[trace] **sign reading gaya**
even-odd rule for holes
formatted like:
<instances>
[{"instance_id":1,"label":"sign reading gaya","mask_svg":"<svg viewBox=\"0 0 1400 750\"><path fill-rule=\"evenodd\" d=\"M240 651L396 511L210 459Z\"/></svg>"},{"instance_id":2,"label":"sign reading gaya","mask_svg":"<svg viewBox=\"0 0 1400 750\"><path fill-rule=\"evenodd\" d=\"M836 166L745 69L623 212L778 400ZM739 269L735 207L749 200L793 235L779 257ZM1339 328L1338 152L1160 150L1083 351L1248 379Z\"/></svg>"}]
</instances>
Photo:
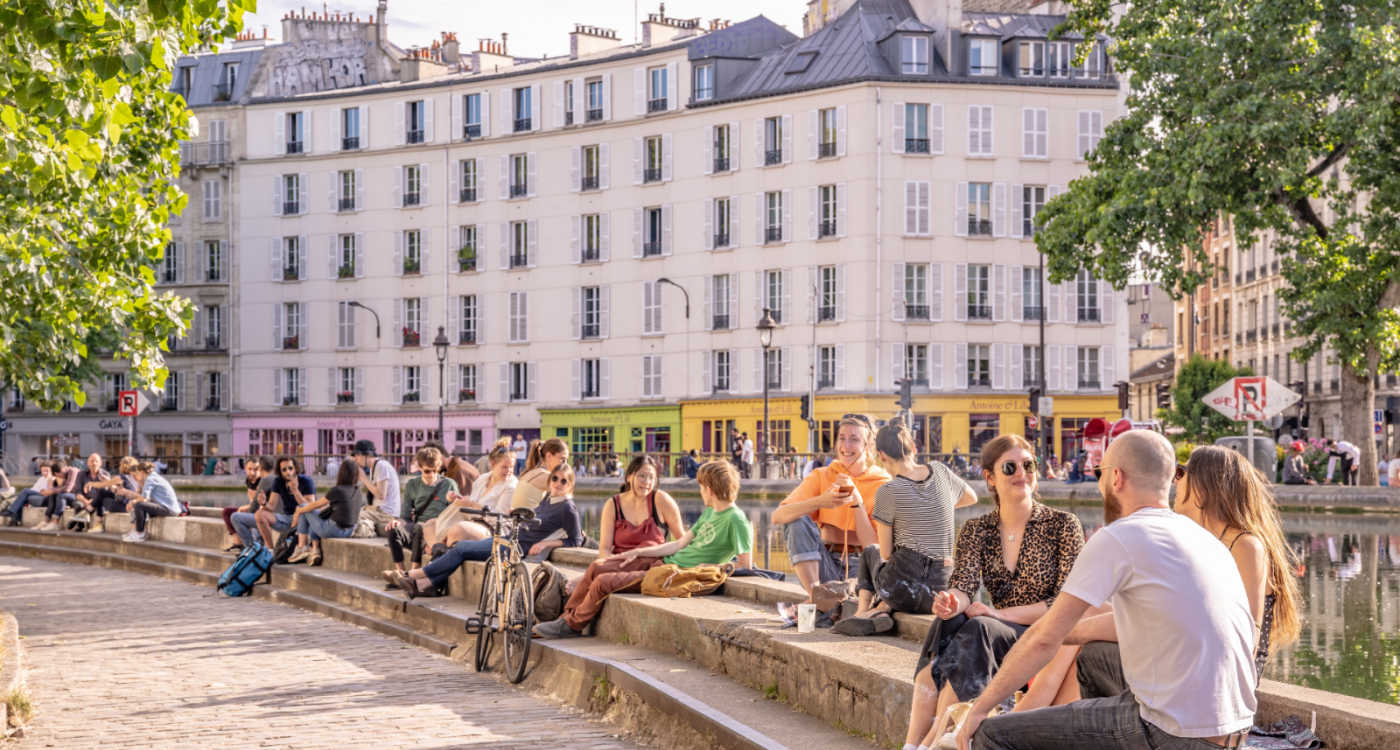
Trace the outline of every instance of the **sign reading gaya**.
<instances>
[{"instance_id":1,"label":"sign reading gaya","mask_svg":"<svg viewBox=\"0 0 1400 750\"><path fill-rule=\"evenodd\" d=\"M1271 378L1264 376L1240 376L1227 381L1205 396L1202 402L1234 421L1265 421L1299 402L1301 396Z\"/></svg>"}]
</instances>

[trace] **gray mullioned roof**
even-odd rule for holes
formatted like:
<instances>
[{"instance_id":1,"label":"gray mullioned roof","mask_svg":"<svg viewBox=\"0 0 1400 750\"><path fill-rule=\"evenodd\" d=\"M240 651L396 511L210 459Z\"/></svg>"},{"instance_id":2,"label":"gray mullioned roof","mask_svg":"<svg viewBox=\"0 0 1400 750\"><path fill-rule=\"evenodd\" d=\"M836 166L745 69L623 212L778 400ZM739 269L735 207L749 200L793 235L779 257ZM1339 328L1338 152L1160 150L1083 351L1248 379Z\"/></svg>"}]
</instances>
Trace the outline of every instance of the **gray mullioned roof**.
<instances>
[{"instance_id":1,"label":"gray mullioned roof","mask_svg":"<svg viewBox=\"0 0 1400 750\"><path fill-rule=\"evenodd\" d=\"M1016 38L1028 38L1043 39L1048 38L1051 32L1066 20L1066 16L1050 15L965 13L965 24L963 34L968 35L993 35L1005 40ZM1079 40L1083 38L1081 33L1067 31L1058 38L1065 40Z\"/></svg>"},{"instance_id":2,"label":"gray mullioned roof","mask_svg":"<svg viewBox=\"0 0 1400 750\"><path fill-rule=\"evenodd\" d=\"M189 107L216 106L230 106L242 100L264 48L182 56L177 61L172 83L172 90L183 95ZM215 100L215 86L223 81L224 67L228 63L239 63L234 90L226 100ZM194 66L190 92L179 91L182 75L179 69Z\"/></svg>"},{"instance_id":3,"label":"gray mullioned roof","mask_svg":"<svg viewBox=\"0 0 1400 750\"><path fill-rule=\"evenodd\" d=\"M762 15L752 18L719 30L703 34L687 44L689 60L711 57L757 59L777 48L798 40L796 35Z\"/></svg>"}]
</instances>

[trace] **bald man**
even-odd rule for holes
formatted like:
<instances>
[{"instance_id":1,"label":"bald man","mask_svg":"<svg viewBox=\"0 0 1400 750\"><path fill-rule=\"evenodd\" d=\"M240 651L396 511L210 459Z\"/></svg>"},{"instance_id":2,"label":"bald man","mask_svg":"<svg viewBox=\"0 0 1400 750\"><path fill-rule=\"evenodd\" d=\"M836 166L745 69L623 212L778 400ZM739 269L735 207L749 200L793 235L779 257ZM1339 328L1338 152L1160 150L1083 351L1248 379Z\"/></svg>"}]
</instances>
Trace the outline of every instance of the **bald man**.
<instances>
[{"instance_id":1,"label":"bald man","mask_svg":"<svg viewBox=\"0 0 1400 750\"><path fill-rule=\"evenodd\" d=\"M1000 670L974 704L957 738L961 750L1067 750L1086 747L1175 749L1243 746L1256 709L1253 657L1255 626L1240 576L1217 574L1234 564L1228 550L1198 524L1170 509L1168 497L1175 470L1174 450L1158 433L1135 429L1114 440L1098 469L1107 525L1088 540L1051 609L1026 632L1007 655ZM1121 694L987 719L987 714L1045 666L1061 645L1092 641L1091 627L1075 627L1087 610L1112 601L1112 621L1121 649L1123 674L1129 689Z\"/></svg>"}]
</instances>

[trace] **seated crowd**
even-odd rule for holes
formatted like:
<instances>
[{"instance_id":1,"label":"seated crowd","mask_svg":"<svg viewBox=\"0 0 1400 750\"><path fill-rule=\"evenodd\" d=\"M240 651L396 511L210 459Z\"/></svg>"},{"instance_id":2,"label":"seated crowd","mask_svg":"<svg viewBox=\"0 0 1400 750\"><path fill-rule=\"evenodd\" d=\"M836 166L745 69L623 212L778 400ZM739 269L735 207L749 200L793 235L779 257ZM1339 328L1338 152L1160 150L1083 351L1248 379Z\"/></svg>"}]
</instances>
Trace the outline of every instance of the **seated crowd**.
<instances>
[{"instance_id":1,"label":"seated crowd","mask_svg":"<svg viewBox=\"0 0 1400 750\"><path fill-rule=\"evenodd\" d=\"M826 605L819 621L843 636L868 636L893 630L895 612L934 616L917 660L905 748L1241 747L1257 706L1255 691L1270 645L1295 640L1299 631L1299 589L1268 481L1237 452L1211 446L1197 448L1181 466L1166 438L1149 431L1130 431L1113 440L1096 469L1106 525L1087 541L1077 517L1039 502L1035 447L1018 435L999 435L981 450L980 467L993 508L956 529L955 510L978 502L971 486L941 462L919 463L908 427L893 422L878 429L864 415L848 415L839 422L834 461L811 471L771 514L783 531L789 560L810 604ZM431 444L412 456L417 472L406 480L363 439L338 467L335 485L323 498L292 456L245 461L247 505L224 509L229 551L258 541L273 547L275 531L297 535L291 562L320 563L322 539L374 534L386 538L395 564L383 578L409 597L444 594L454 570L491 555L493 537L479 511L502 515L528 507L536 518L519 529L520 552L533 561L545 560L554 548L588 545L573 496L575 478L566 443L553 439L531 444L519 477L514 444L500 443L476 466ZM753 529L737 502L741 476L729 461L711 461L692 468L705 509L688 529L675 499L659 488L661 468L654 458L639 454L625 467L621 489L600 508L596 558L573 585L561 618L535 625L536 637L555 638L582 635L612 594L635 589L655 565L751 567ZM90 516L89 531L100 531L105 513L124 510L134 517L130 541L144 541L148 519L185 512L169 483L148 463L125 457L111 476L94 453L81 471L60 461L44 466L34 486L19 492L5 514L17 525L27 504L46 508L42 530L52 530L69 505ZM795 621L795 604L778 607L784 618Z\"/></svg>"}]
</instances>

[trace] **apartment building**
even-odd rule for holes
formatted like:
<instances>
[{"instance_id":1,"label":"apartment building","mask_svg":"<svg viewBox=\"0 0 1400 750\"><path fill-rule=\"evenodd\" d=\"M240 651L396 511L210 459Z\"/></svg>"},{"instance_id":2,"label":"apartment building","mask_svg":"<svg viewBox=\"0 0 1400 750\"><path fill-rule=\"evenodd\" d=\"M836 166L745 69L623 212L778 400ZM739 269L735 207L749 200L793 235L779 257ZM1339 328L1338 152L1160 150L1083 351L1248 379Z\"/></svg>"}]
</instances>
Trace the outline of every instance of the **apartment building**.
<instances>
[{"instance_id":1,"label":"apartment building","mask_svg":"<svg viewBox=\"0 0 1400 750\"><path fill-rule=\"evenodd\" d=\"M1046 321L1045 367L1058 437L1071 447L1084 420L1116 413L1111 384L1128 373L1128 323L1122 295L1089 276L1041 290L1032 235L1034 212L1084 168L1083 157L1117 113L1119 91L1100 43L1078 69L1071 66L1072 41L1047 41L1055 15L963 13L957 3L864 0L798 38L760 16L731 26L649 14L641 45L622 45L613 31L577 26L566 57L521 61L487 40L453 73L334 90L252 98L246 105L247 147L238 180L258 198L240 202L234 444L238 451L279 444L332 453L365 436L392 450L409 450L435 434L441 393L449 447L476 450L503 432L566 438L576 450L722 450L730 425L758 435L766 383L776 447L827 449L835 421L848 410L891 416L897 379L912 379L921 444L929 450L975 450L998 431L1024 431L1028 388L1039 374L1038 317ZM798 396L814 391L815 443L798 417ZM766 308L777 324L766 356L754 327ZM447 340L441 375L433 341Z\"/></svg>"}]
</instances>

